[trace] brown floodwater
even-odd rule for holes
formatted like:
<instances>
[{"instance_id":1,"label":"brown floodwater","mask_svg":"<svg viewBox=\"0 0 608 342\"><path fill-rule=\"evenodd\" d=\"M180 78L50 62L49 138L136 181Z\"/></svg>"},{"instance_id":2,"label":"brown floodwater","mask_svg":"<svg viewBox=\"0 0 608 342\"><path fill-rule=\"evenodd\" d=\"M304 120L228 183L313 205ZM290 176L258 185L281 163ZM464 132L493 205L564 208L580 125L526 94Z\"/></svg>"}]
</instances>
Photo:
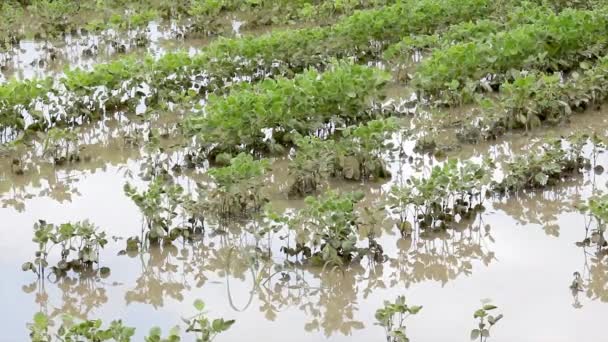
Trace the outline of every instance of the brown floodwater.
<instances>
[{"instance_id":1,"label":"brown floodwater","mask_svg":"<svg viewBox=\"0 0 608 342\"><path fill-rule=\"evenodd\" d=\"M222 234L213 234L210 228L204 238L134 255L119 255L125 240L111 241L101 254L101 265L112 269L109 278L85 278L72 274L67 278L37 281L35 274L21 271L21 264L33 258L32 226L39 218L55 223L88 219L112 236L124 239L141 233L142 217L134 203L122 192L127 181L141 187L146 184L138 174L147 161L144 149L124 144L127 125L109 121L82 128L92 139L82 147L88 159L71 167L56 167L39 157L22 176L11 174L10 160L0 159L0 271L0 301L3 315L1 341L27 341L26 324L38 310L54 316L65 313L83 318L122 319L126 325L137 327L137 341L154 325L166 331L194 313L192 302L199 298L205 301L209 316L236 319L236 324L216 341L262 340L267 341L385 341L383 328L375 325L374 313L384 302L404 294L411 305L423 305L421 313L406 320L408 335L412 341L469 341L469 331L476 326L472 315L484 298L491 298L505 317L492 331L491 341L599 341L605 333L597 318L608 314L608 260L599 256L594 248L575 245L586 237L587 217L573 207L597 191L605 191L607 176L590 172L546 190L486 200L487 211L440 234L421 233L405 240L387 224L377 228L387 261L376 265L367 261L341 269L326 270L286 264L279 233L257 240L242 224L224 228ZM589 112L573 117L572 123L528 133L513 133L496 142L464 146L450 155L465 159L491 155L499 159L525 152L536 139L579 131L605 134L608 127L605 112ZM427 173L441 160L411 152L413 141L402 144L414 162L389 159L393 178L387 183L364 183L332 182L329 186L346 190L361 189L366 193L365 206L379 202L391 185L415 174ZM303 201L287 199L288 172L285 158L276 159L266 192L276 210L298 210ZM204 179L204 169L177 177L187 191L195 191L194 181ZM582 292L570 290L575 271L582 275ZM606 156L601 155L599 165L608 166Z\"/></svg>"}]
</instances>

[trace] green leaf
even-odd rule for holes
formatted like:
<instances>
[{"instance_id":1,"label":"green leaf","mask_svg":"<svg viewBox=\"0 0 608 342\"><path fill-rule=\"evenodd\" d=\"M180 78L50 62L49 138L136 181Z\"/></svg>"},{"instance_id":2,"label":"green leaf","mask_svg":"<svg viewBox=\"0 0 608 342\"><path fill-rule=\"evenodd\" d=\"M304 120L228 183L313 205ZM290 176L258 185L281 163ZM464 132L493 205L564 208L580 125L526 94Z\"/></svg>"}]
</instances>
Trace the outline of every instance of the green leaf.
<instances>
[{"instance_id":1,"label":"green leaf","mask_svg":"<svg viewBox=\"0 0 608 342\"><path fill-rule=\"evenodd\" d=\"M475 340L478 339L481 333L479 329L473 329L470 336L471 340Z\"/></svg>"},{"instance_id":2,"label":"green leaf","mask_svg":"<svg viewBox=\"0 0 608 342\"><path fill-rule=\"evenodd\" d=\"M205 303L202 300L198 299L196 301L195 299L193 306L194 304L195 309L197 309L199 311L203 311L205 307Z\"/></svg>"}]
</instances>

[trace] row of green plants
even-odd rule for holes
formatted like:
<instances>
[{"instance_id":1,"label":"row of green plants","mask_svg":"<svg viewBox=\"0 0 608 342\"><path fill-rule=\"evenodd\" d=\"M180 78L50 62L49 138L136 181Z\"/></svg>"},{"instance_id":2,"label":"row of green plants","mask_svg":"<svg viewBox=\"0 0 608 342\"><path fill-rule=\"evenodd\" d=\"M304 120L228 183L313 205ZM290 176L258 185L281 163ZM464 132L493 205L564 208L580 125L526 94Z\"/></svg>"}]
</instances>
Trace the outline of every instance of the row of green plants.
<instances>
[{"instance_id":1,"label":"row of green plants","mask_svg":"<svg viewBox=\"0 0 608 342\"><path fill-rule=\"evenodd\" d=\"M600 58L605 52L605 42L602 38L607 34L608 13L603 9L590 11L567 9L557 14L550 14L540 17L532 23L515 26L511 29L491 34L484 40L460 43L436 50L418 66L414 79L414 83L424 95L439 98L446 94L461 98L465 101L471 99L470 93L480 87L480 83L486 84L488 88L497 89L504 81L513 77L512 70L536 70L552 72L565 71L578 67L580 62Z\"/></svg>"},{"instance_id":2,"label":"row of green plants","mask_svg":"<svg viewBox=\"0 0 608 342\"><path fill-rule=\"evenodd\" d=\"M441 31L430 34L409 35L402 38L399 42L388 47L383 55L384 59L392 64L409 64L417 59L430 54L435 50L447 49L453 45L468 42L483 42L489 36L508 29L518 25L534 23L544 16L551 15L551 9L531 2L508 1L503 4L504 8L497 9L487 18L477 18L456 23Z\"/></svg>"},{"instance_id":3,"label":"row of green plants","mask_svg":"<svg viewBox=\"0 0 608 342\"><path fill-rule=\"evenodd\" d=\"M223 89L226 83L235 81L235 76L247 76L254 80L264 78L269 74L284 74L289 77L311 66L323 66L333 57L345 57L350 56L368 59L380 53L385 46L408 34L429 33L442 26L482 16L490 11L489 1L485 0L433 0L415 1L411 0L378 9L359 11L331 26L290 30L275 31L261 36L247 36L240 38L220 39L207 46L199 55L191 56L184 52L170 53L157 60L150 56L144 59L122 58L109 63L99 64L89 71L79 69L67 70L57 85L48 79L25 81L13 81L1 86L0 93L5 93L10 100L0 104L0 127L18 132L28 126L40 130L67 122L74 124L98 118L110 111L136 106L144 98L148 106L171 102L182 102L196 95ZM37 115L37 102L49 103L47 116ZM152 89L149 93L139 91L140 84L146 84ZM32 116L33 123L24 123L24 111ZM106 90L100 94L99 87Z\"/></svg>"},{"instance_id":4,"label":"row of green plants","mask_svg":"<svg viewBox=\"0 0 608 342\"><path fill-rule=\"evenodd\" d=\"M271 79L255 84L245 84L235 87L228 96L210 95L204 114L197 113L189 116L184 123L185 132L196 137L202 153L211 160L222 154L236 154L241 151L272 152L281 151L283 146L292 143L294 134L321 136L332 127L340 127L353 124L367 119L370 102L378 99L380 89L390 77L378 69L343 62L330 65L326 71L322 73L312 69L296 75L293 79L282 77Z\"/></svg>"},{"instance_id":5,"label":"row of green plants","mask_svg":"<svg viewBox=\"0 0 608 342\"><path fill-rule=\"evenodd\" d=\"M29 335L32 342L75 341L89 341L102 342L106 341L125 342L132 341L136 332L135 328L126 326L122 320L114 320L105 328L102 320L78 320L68 315L62 316L60 322L55 322L55 320L42 312L38 312L34 316L32 322L28 324ZM192 317L182 318L186 326L185 335L180 331L180 327L176 326L170 329L165 336L159 327L153 327L143 339L147 342L179 342L184 337L193 338L198 342L211 342L218 336L231 328L235 321L222 318L210 319L205 309L205 303L200 300L195 300L193 305L196 311Z\"/></svg>"},{"instance_id":6,"label":"row of green plants","mask_svg":"<svg viewBox=\"0 0 608 342\"><path fill-rule=\"evenodd\" d=\"M581 68L571 73L565 77L561 74L550 74L539 72L519 73L511 80L503 84L501 88L501 96L495 101L482 101L480 109L472 114L479 117L460 128L459 137L464 141L472 142L493 138L510 129L530 129L546 124L555 124L568 120L574 113L601 106L608 96L608 58L604 56L598 60L595 64L581 63Z\"/></svg>"},{"instance_id":7,"label":"row of green plants","mask_svg":"<svg viewBox=\"0 0 608 342\"><path fill-rule=\"evenodd\" d=\"M135 0L130 1L112 0L97 1L93 0L81 0L77 2L66 0L29 0L20 1L6 0L0 6L0 17L3 23L0 32L0 41L11 42L12 44L3 46L6 48L17 43L24 38L38 38L47 40L54 39L69 33L77 33L82 29L89 31L98 31L108 29L129 29L145 26L151 21L159 17L158 7L151 3L145 3ZM168 5L168 1L160 0Z\"/></svg>"},{"instance_id":8,"label":"row of green plants","mask_svg":"<svg viewBox=\"0 0 608 342\"><path fill-rule=\"evenodd\" d=\"M89 32L99 32L110 29L128 30L148 25L152 20L174 20L185 25L188 33L209 35L231 29L229 24L231 17L246 21L248 26L255 26L273 24L287 24L306 21L317 22L331 22L342 16L351 14L357 10L387 5L396 2L392 0L338 0L326 1L304 0L257 1L223 0L180 0L176 1L158 0L144 2L136 0L125 1L117 0L96 1L92 0L82 0L77 2L66 0L48 0L14 1L4 1L0 9L4 20L0 29L0 41L15 42L26 36L47 39L55 38L68 33L76 33L83 29ZM36 25L25 25L31 21Z\"/></svg>"}]
</instances>

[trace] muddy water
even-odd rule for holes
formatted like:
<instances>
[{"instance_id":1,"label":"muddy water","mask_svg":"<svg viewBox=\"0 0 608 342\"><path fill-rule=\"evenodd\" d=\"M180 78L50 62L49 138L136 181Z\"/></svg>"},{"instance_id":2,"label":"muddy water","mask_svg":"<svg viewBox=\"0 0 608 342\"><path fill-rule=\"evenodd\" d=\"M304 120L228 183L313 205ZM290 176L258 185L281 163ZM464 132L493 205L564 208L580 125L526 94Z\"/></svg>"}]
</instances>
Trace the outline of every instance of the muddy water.
<instances>
[{"instance_id":1,"label":"muddy water","mask_svg":"<svg viewBox=\"0 0 608 342\"><path fill-rule=\"evenodd\" d=\"M125 182L143 185L138 175L143 159L142 150L123 146L115 134L85 147L92 159L70 169L53 167L40 161L38 171L29 170L24 176L11 175L9 161L2 160L0 227L0 300L2 304L3 330L0 341L21 341L27 339L26 324L37 310L53 315L64 313L107 321L121 317L127 325L137 327L137 341L155 324L167 330L194 312L191 304L196 298L204 299L211 317L236 318L236 324L226 333L218 337L217 341L243 341L243 335L266 341L383 341L383 329L374 325L374 313L385 301L404 294L410 304L425 306L419 314L406 320L411 341L468 341L470 329L474 328L473 312L484 298L491 298L505 316L493 331L491 341L598 341L605 331L596 319L608 314L608 260L598 260L593 248L576 247L575 243L584 239L586 218L573 207L595 190L605 190L606 176L589 172L554 189L487 201L487 210L473 221L464 223L444 234L421 234L405 240L387 226L379 239L389 259L383 264L371 264L366 261L342 270L325 270L285 266L279 234L257 241L241 227L229 227L224 234L208 234L201 240L131 256L118 254L125 241L111 241L101 255L102 265L111 267L111 275L104 279L50 279L38 283L34 274L22 272L19 265L33 257L32 226L39 218L55 223L88 219L113 236L124 238L140 234L142 219L139 209L122 193ZM497 157L523 152L538 137L579 131L604 133L608 126L604 113L587 113L574 117L574 122L563 127L527 134L513 134L496 143L466 147L453 154L467 159L487 154ZM286 163L282 160L275 163L268 194L277 209L299 208L303 203L286 199ZM439 161L427 156L415 155L415 163L392 162L393 182L427 170ZM347 189L365 189L367 205L378 201L391 184L357 184L337 182L332 186ZM582 275L585 286L582 292L572 293L569 287L575 271ZM200 174L178 177L188 191L194 191L191 179L200 179ZM606 155L599 163L608 167Z\"/></svg>"}]
</instances>

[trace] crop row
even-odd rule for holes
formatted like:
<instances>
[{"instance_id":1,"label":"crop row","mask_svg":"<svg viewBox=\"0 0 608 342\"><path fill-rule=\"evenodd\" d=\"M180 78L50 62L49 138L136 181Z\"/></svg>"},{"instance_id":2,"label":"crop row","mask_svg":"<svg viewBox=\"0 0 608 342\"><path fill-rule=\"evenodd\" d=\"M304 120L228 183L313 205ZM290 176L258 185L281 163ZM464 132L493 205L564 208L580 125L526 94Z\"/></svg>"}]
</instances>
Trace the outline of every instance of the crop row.
<instances>
[{"instance_id":1,"label":"crop row","mask_svg":"<svg viewBox=\"0 0 608 342\"><path fill-rule=\"evenodd\" d=\"M501 96L496 103L489 102L480 112L480 117L464 127L459 133L459 137L465 141L474 141L496 137L506 130L537 127L544 123L554 124L565 120L574 112L601 105L608 97L608 57L603 57L593 65L582 63L582 70L571 73L565 81L562 75L537 72L517 74L513 80L503 84Z\"/></svg>"},{"instance_id":2,"label":"crop row","mask_svg":"<svg viewBox=\"0 0 608 342\"><path fill-rule=\"evenodd\" d=\"M301 134L305 135L324 130L330 122L334 126L342 126L358 122L362 120L371 100L376 98L381 87L389 79L389 75L377 69L342 62L330 65L327 71L322 73L312 69L296 75L293 79L284 78L268 79L256 84L244 84L233 89L228 96L211 95L205 108L206 114L191 114L184 123L186 131L197 137L204 154L213 157L221 153L235 154L241 151L272 151L287 143L291 142L294 134Z\"/></svg>"},{"instance_id":3,"label":"crop row","mask_svg":"<svg viewBox=\"0 0 608 342\"><path fill-rule=\"evenodd\" d=\"M388 47L383 55L386 60L392 63L402 63L410 61L411 58L417 54L428 54L435 50L442 49L446 49L453 45L466 42L479 41L483 42L487 37L515 26L519 25L532 23L547 15L551 15L552 11L547 7L525 2L523 3L516 2L504 4L509 7L500 10L496 10L487 18L460 22L450 26L442 31L431 34L427 34L407 36L397 43Z\"/></svg>"},{"instance_id":4,"label":"crop row","mask_svg":"<svg viewBox=\"0 0 608 342\"><path fill-rule=\"evenodd\" d=\"M67 0L33 0L26 5L21 2L8 0L0 5L0 49L13 45L26 35L47 39L56 37L71 32L78 32L81 28L87 31L99 31L109 29L128 29L135 26L144 26L154 19L180 20L184 22L189 32L210 34L215 33L230 26L230 20L226 20L227 14L235 14L240 17L246 14L247 25L285 24L295 21L328 21L341 16L351 14L356 10L391 4L394 0L376 0L324 1L320 3L313 0L247 1L233 0L181 0L173 1L161 0L142 3L138 1L101 1L84 0L77 3ZM25 26L25 22L32 22L37 24Z\"/></svg>"},{"instance_id":5,"label":"crop row","mask_svg":"<svg viewBox=\"0 0 608 342\"><path fill-rule=\"evenodd\" d=\"M437 50L426 60L421 63L414 78L415 84L428 96L438 96L445 92L461 91L467 84L480 82L485 79L490 86L497 87L503 82L507 73L512 70L539 70L552 72L570 69L577 66L580 61L597 58L606 51L606 37L608 33L608 12L604 10L587 11L566 9L558 14L551 14L541 17L535 23L520 25L510 30L497 32L488 36L486 40L461 43Z\"/></svg>"},{"instance_id":6,"label":"crop row","mask_svg":"<svg viewBox=\"0 0 608 342\"><path fill-rule=\"evenodd\" d=\"M439 27L481 16L491 10L488 0L430 0L418 1L411 0L374 10L360 11L330 27L275 31L262 36L218 40L210 45L200 54L191 56L184 52L168 54L156 60L150 56L143 61L132 58L121 59L105 64L98 64L90 72L79 69L67 71L57 84L47 80L13 81L1 86L0 93L6 94L0 105L0 128L14 132L22 131L27 125L23 114L28 111L35 128L43 129L63 122L73 124L103 115L106 111L137 104L144 96L148 105L171 101L179 101L194 91L203 94L215 90L240 77L260 79L270 74L289 74L301 71L310 66L318 66L327 62L330 58L352 56L362 58L371 58L381 52L384 46L397 41L407 34L431 33ZM40 102L46 103L46 115L36 115L35 109L40 109ZM140 89L144 84L151 90L146 93Z\"/></svg>"}]
</instances>

